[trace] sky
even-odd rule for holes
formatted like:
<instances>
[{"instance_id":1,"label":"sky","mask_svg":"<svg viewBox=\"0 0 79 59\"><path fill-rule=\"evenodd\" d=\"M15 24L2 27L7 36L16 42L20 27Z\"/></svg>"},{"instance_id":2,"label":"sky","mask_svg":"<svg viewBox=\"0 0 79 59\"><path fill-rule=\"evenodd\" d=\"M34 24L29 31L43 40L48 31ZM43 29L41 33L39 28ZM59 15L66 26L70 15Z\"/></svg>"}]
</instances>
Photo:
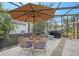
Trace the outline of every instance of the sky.
<instances>
[{"instance_id":1,"label":"sky","mask_svg":"<svg viewBox=\"0 0 79 59\"><path fill-rule=\"evenodd\" d=\"M77 6L75 5L79 4L79 2L62 2L60 6L58 7L68 7ZM8 9L6 10L11 10L16 8L18 7L7 2L3 2L3 8ZM56 8L58 6L59 2L43 2L40 4L47 6L51 4L54 4L49 7L53 8ZM58 12L57 10L55 14L63 14L67 12L69 10L58 10ZM79 11L78 12L79 9L75 9L71 11L70 13L74 14L72 13L78 13ZM13 2L16 4L20 6L22 5L17 2ZM22 2L23 4L27 4L29 2ZM38 2L33 2L34 4L38 4Z\"/></svg>"},{"instance_id":2,"label":"sky","mask_svg":"<svg viewBox=\"0 0 79 59\"><path fill-rule=\"evenodd\" d=\"M41 6L42 5L52 8L56 8L58 6L59 2L41 2ZM59 7L70 7L75 6L79 4L79 2L62 2ZM11 10L16 8L18 7L7 2L3 2L3 8L7 10ZM59 15L64 14L68 11L70 10L58 10L54 13L57 15L58 14ZM75 14L79 13L79 9L74 9L67 14ZM61 21L61 20L57 18L56 19L56 20L59 24ZM13 2L16 4L20 6L22 5L17 2ZM33 2L31 3L38 4L39 4L39 2ZM21 2L24 4L30 3L28 2Z\"/></svg>"}]
</instances>

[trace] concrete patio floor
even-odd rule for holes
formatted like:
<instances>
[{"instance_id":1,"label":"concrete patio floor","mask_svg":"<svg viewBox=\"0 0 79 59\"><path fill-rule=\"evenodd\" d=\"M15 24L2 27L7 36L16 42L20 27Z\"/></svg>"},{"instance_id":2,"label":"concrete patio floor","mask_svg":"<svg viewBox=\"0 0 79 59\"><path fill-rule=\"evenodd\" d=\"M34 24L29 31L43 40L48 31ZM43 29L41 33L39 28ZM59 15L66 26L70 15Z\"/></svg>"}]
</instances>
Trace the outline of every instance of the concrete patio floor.
<instances>
[{"instance_id":1,"label":"concrete patio floor","mask_svg":"<svg viewBox=\"0 0 79 59\"><path fill-rule=\"evenodd\" d=\"M54 38L50 40L47 40L47 49L46 56L79 56L79 39L70 40L65 38L58 39L54 39ZM26 50L26 49L21 52L23 53L19 54L19 53L21 50L22 49L18 46L15 46L15 47L5 50L1 52L0 51L0 56L19 56L17 55L24 56L29 56L27 54L29 50ZM42 56L45 54L42 52L38 53L40 52L38 52L34 55L37 56ZM32 56L31 52L29 55L30 56Z\"/></svg>"}]
</instances>

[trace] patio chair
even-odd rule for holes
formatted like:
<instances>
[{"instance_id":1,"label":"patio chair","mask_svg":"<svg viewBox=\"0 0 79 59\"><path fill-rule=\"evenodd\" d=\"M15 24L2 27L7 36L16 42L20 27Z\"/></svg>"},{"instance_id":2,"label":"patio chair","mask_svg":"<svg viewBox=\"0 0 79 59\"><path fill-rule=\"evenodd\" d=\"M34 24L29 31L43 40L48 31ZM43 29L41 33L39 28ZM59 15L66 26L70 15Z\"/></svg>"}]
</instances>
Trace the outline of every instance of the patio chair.
<instances>
[{"instance_id":1,"label":"patio chair","mask_svg":"<svg viewBox=\"0 0 79 59\"><path fill-rule=\"evenodd\" d=\"M22 48L20 52L19 51L19 56L24 48L26 49L29 49L28 56L30 52L32 47L32 41L29 40L29 38L21 37L18 39L19 45L21 48Z\"/></svg>"},{"instance_id":2,"label":"patio chair","mask_svg":"<svg viewBox=\"0 0 79 59\"><path fill-rule=\"evenodd\" d=\"M44 51L44 55L46 55L46 51L47 47L45 38L41 38L38 40L36 40L35 44L33 46L32 52L34 56L35 52L35 51L40 52L40 51Z\"/></svg>"}]
</instances>

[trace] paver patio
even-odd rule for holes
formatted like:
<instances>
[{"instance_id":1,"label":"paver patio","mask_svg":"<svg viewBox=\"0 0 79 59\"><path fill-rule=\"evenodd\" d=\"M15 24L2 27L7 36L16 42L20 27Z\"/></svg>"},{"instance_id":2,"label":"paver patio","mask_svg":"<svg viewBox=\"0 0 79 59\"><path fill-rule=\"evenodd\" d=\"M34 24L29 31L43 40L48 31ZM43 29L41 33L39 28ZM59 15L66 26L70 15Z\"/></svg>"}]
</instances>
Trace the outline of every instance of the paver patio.
<instances>
[{"instance_id":1,"label":"paver patio","mask_svg":"<svg viewBox=\"0 0 79 59\"><path fill-rule=\"evenodd\" d=\"M62 56L79 56L79 39L69 40L67 39L65 43L65 45L63 51Z\"/></svg>"},{"instance_id":2,"label":"paver patio","mask_svg":"<svg viewBox=\"0 0 79 59\"><path fill-rule=\"evenodd\" d=\"M61 39L52 39L52 40L47 40L47 52L46 52L46 55L48 56L48 55L51 55L51 54L57 45L58 45L58 44L61 41ZM7 49L7 50L0 52L0 56L18 56L19 53L21 49L19 46L16 46L16 47L10 49ZM28 52L28 50L25 51L23 50L22 53L19 55L26 56ZM40 54L37 53L36 55L40 55ZM42 54L41 55L42 55Z\"/></svg>"},{"instance_id":3,"label":"paver patio","mask_svg":"<svg viewBox=\"0 0 79 59\"><path fill-rule=\"evenodd\" d=\"M46 56L79 56L79 39L70 40L68 39L63 38L61 39L54 39L54 38L51 40L47 40L47 49ZM15 47L5 50L1 52L0 51L0 56L18 56L21 49L19 46L15 46ZM21 56L27 56L28 51L26 48L25 51L24 49L20 55ZM37 56L42 56L43 54L43 52L38 53L38 52L34 55ZM32 56L31 52L30 55L31 56Z\"/></svg>"}]
</instances>

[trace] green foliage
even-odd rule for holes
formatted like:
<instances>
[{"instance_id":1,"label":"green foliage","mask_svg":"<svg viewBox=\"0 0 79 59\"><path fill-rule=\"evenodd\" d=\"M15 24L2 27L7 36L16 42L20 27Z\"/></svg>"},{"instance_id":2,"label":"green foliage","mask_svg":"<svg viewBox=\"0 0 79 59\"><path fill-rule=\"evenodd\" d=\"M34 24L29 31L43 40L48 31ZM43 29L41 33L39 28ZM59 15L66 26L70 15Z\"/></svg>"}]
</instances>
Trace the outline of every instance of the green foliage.
<instances>
[{"instance_id":1,"label":"green foliage","mask_svg":"<svg viewBox=\"0 0 79 59\"><path fill-rule=\"evenodd\" d=\"M9 35L9 32L15 28L15 27L11 21L12 18L11 17L8 13L0 12L0 48L3 48L9 46L15 45L17 42L15 36L11 35ZM2 7L2 3L0 3L0 11L5 11Z\"/></svg>"},{"instance_id":2,"label":"green foliage","mask_svg":"<svg viewBox=\"0 0 79 59\"><path fill-rule=\"evenodd\" d=\"M10 30L14 29L14 26L11 21L11 16L10 18L9 14L5 13L1 13L3 14L0 14L0 32L1 36L3 34L7 34L11 31Z\"/></svg>"},{"instance_id":3,"label":"green foliage","mask_svg":"<svg viewBox=\"0 0 79 59\"><path fill-rule=\"evenodd\" d=\"M0 38L3 38L8 37L9 32L13 29L14 29L14 26L12 22L11 21L12 17L11 19L11 16L7 13L0 12ZM2 3L0 3L0 11L5 11L2 7Z\"/></svg>"},{"instance_id":4,"label":"green foliage","mask_svg":"<svg viewBox=\"0 0 79 59\"><path fill-rule=\"evenodd\" d=\"M0 2L0 11L4 11L3 10L2 5L2 2ZM1 15L2 12L0 12Z\"/></svg>"}]
</instances>

